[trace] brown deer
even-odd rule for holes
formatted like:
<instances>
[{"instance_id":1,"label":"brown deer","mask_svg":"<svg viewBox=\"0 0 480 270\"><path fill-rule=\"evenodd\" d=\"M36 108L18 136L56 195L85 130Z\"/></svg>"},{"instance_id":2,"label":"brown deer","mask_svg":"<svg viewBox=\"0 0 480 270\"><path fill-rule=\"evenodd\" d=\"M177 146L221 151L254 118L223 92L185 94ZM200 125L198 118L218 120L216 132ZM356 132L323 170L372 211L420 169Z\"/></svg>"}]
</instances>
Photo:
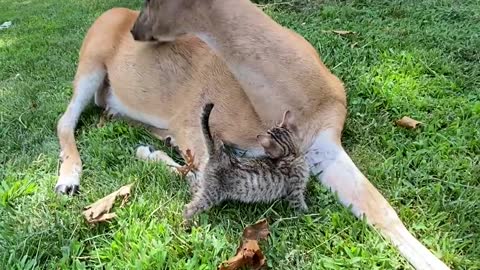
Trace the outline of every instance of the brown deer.
<instances>
[{"instance_id":1,"label":"brown deer","mask_svg":"<svg viewBox=\"0 0 480 270\"><path fill-rule=\"evenodd\" d=\"M342 204L349 206L357 217L365 216L368 223L376 228L397 247L401 254L417 269L449 269L408 231L394 210L379 192L358 169L341 145L341 134L346 116L346 95L341 81L327 69L312 46L300 36L276 23L248 0L146 0L141 13L125 9L112 9L99 17L88 32L80 52L80 58L74 84L74 94L58 125L62 162L56 192L72 194L78 191L82 164L75 142L74 131L79 116L93 97L96 104L114 114L121 115L150 126L155 135L161 138L170 137L181 151L192 150L196 157L196 168L200 174L206 162L205 147L199 121L202 106L207 102L215 103L216 108L211 117L211 128L226 144L254 155L263 155L255 137L282 117L282 112L289 110L295 114L301 136L301 147L306 152L312 174L324 185L337 193ZM136 154L142 158L159 160L173 166L178 165L163 152L141 147Z\"/></svg>"}]
</instances>

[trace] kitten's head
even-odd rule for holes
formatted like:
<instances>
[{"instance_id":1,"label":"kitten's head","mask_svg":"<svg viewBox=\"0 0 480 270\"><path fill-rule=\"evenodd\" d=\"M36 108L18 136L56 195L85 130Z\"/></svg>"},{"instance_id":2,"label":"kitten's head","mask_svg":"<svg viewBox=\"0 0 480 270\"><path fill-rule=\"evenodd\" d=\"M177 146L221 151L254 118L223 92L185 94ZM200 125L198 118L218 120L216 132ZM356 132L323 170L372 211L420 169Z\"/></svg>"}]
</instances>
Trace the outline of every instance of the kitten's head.
<instances>
[{"instance_id":1,"label":"kitten's head","mask_svg":"<svg viewBox=\"0 0 480 270\"><path fill-rule=\"evenodd\" d=\"M288 157L297 157L299 154L299 148L297 144L297 126L295 125L293 116L290 111L285 111L282 122L267 131L267 135L258 135L257 139L260 144L264 149L266 154L273 159L278 159Z\"/></svg>"}]
</instances>

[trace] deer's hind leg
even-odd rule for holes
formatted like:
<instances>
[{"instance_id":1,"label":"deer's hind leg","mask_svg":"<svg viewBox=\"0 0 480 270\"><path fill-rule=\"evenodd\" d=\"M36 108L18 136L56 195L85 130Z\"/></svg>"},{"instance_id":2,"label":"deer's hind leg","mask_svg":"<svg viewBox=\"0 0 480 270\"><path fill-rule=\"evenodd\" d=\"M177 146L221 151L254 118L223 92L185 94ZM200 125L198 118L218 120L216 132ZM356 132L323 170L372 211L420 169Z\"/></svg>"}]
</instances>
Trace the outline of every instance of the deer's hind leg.
<instances>
[{"instance_id":1,"label":"deer's hind leg","mask_svg":"<svg viewBox=\"0 0 480 270\"><path fill-rule=\"evenodd\" d=\"M158 150L153 149L151 146L139 146L136 150L136 157L139 159L147 161L156 162L161 162L165 164L169 170L173 173L181 173L178 169L182 167L183 166L179 164L172 158L166 153L164 151Z\"/></svg>"},{"instance_id":2,"label":"deer's hind leg","mask_svg":"<svg viewBox=\"0 0 480 270\"><path fill-rule=\"evenodd\" d=\"M329 188L336 193L341 203L346 206L350 206L351 210L355 216L360 217L364 216L367 222L379 230L381 234L391 241L397 248L402 255L410 262L415 269L430 270L448 270L449 268L418 240L409 232L393 208L383 196L369 181L360 171L342 147L340 143L339 133L335 131L327 129L319 133L314 143L309 150L307 154L307 160L311 167L311 173L316 176L321 183Z\"/></svg>"}]
</instances>

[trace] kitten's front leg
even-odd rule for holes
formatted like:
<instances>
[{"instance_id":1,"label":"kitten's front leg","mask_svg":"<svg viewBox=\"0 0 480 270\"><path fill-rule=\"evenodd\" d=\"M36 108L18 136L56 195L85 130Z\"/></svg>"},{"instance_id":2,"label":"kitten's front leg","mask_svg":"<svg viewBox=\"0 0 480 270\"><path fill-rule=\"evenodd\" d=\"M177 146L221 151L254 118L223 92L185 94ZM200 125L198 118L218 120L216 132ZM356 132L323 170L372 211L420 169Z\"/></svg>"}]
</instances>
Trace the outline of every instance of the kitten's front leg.
<instances>
[{"instance_id":1,"label":"kitten's front leg","mask_svg":"<svg viewBox=\"0 0 480 270\"><path fill-rule=\"evenodd\" d=\"M184 219L186 220L190 220L193 216L202 212L210 208L214 203L216 201L215 198L211 198L208 193L203 190L199 190L195 193L194 197L191 202L186 205L183 214Z\"/></svg>"},{"instance_id":2,"label":"kitten's front leg","mask_svg":"<svg viewBox=\"0 0 480 270\"><path fill-rule=\"evenodd\" d=\"M200 171L194 171L196 172L191 172L185 177L187 181L189 184L189 190L191 195L194 196L200 189L202 184L203 178L203 173Z\"/></svg>"}]
</instances>

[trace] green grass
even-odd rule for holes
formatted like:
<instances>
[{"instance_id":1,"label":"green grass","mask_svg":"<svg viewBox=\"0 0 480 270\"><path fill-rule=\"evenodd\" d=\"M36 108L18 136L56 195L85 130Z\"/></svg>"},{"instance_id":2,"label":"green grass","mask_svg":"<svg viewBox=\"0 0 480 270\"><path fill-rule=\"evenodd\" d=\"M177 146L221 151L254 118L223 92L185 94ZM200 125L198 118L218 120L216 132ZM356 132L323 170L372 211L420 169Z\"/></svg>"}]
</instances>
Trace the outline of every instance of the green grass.
<instances>
[{"instance_id":1,"label":"green grass","mask_svg":"<svg viewBox=\"0 0 480 270\"><path fill-rule=\"evenodd\" d=\"M201 215L199 227L188 233L180 227L182 206L189 199L186 183L166 172L162 165L137 161L133 154L134 146L141 142L163 147L145 131L117 121L96 129L99 110L91 107L82 116L77 132L78 144L84 164L82 194L74 198L57 196L52 192L56 179L59 149L55 131L56 122L66 107L72 92L71 84L82 39L90 24L104 11L113 6L140 7L140 1L114 0L13 1L0 0L0 22L13 21L13 27L0 31L0 262L1 269L80 269L85 268L212 269L234 253L243 227L263 217L270 218L272 235L264 247L269 265L274 269L411 269L406 261L374 230L355 218L335 200L334 196L316 182L310 183L307 196L311 211L303 217L297 216L283 203L268 205L248 205L229 203ZM480 36L480 4L477 0L373 1L295 0L291 4L269 5L265 10L278 22L299 32L317 48L325 62L346 84L349 101L349 114L343 138L348 151L361 169L393 205L412 233L453 269L480 269ZM116 210L120 217L110 224L93 227L86 224L81 215L82 207L132 181L136 184L130 203L125 208ZM396 127L393 122L406 114L425 123L420 129L412 131ZM356 31L354 35L342 36L322 31L331 29Z\"/></svg>"}]
</instances>

